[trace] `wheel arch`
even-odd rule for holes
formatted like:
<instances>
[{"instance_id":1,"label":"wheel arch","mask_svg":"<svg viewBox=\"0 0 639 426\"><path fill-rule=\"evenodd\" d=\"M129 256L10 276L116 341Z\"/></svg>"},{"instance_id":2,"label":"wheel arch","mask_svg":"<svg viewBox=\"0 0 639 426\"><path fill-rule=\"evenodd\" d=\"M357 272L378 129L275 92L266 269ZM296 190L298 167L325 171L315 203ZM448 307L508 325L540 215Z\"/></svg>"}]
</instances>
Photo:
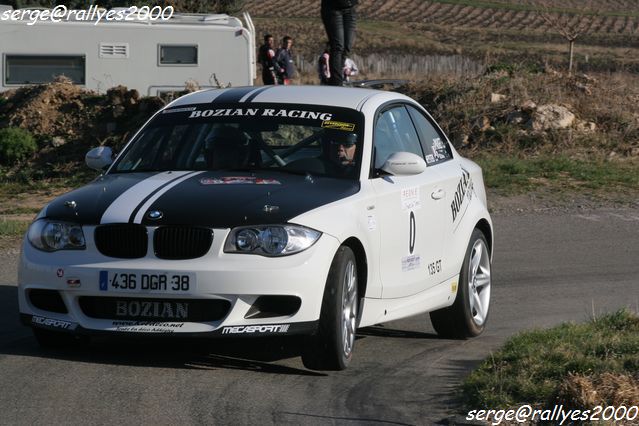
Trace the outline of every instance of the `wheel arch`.
<instances>
[{"instance_id":1,"label":"wheel arch","mask_svg":"<svg viewBox=\"0 0 639 426\"><path fill-rule=\"evenodd\" d=\"M350 237L341 244L348 247L353 251L356 259L358 286L358 293L361 298L365 297L368 277L368 265L366 253L363 244L355 237Z\"/></svg>"},{"instance_id":2,"label":"wheel arch","mask_svg":"<svg viewBox=\"0 0 639 426\"><path fill-rule=\"evenodd\" d=\"M488 248L492 258L493 250L493 233L492 228L489 222L485 218L481 218L476 224L475 228L479 230L483 233L487 240L488 244Z\"/></svg>"}]
</instances>

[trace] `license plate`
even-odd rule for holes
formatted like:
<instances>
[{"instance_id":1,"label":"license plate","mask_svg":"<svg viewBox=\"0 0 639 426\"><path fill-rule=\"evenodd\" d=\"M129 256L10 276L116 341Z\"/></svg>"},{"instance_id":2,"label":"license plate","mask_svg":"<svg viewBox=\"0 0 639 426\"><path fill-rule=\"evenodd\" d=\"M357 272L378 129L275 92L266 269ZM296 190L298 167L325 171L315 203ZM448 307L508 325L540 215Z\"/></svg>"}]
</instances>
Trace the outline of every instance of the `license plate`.
<instances>
[{"instance_id":1,"label":"license plate","mask_svg":"<svg viewBox=\"0 0 639 426\"><path fill-rule=\"evenodd\" d=\"M187 294L193 292L196 287L196 279L195 274L191 273L177 272L164 272L160 273L152 271L146 272L110 271L102 270L99 274L99 287L101 291L112 292L139 293L158 293Z\"/></svg>"}]
</instances>

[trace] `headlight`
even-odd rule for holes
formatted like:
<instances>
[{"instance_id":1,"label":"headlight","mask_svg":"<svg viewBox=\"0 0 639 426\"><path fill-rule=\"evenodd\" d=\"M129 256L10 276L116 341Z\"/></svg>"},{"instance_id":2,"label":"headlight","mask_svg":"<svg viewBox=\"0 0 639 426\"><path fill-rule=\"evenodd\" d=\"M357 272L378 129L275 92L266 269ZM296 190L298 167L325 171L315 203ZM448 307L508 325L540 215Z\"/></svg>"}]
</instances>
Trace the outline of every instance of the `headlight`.
<instances>
[{"instance_id":1,"label":"headlight","mask_svg":"<svg viewBox=\"0 0 639 426\"><path fill-rule=\"evenodd\" d=\"M85 249L85 240L81 225L45 220L36 220L29 228L27 236L31 244L36 248L45 251Z\"/></svg>"},{"instance_id":2,"label":"headlight","mask_svg":"<svg viewBox=\"0 0 639 426\"><path fill-rule=\"evenodd\" d=\"M224 252L231 253L237 253L256 254L264 256L283 256L297 253L307 249L313 245L321 236L320 232L305 227L294 225L263 225L265 226L243 227L233 229L227 238L224 248Z\"/></svg>"}]
</instances>

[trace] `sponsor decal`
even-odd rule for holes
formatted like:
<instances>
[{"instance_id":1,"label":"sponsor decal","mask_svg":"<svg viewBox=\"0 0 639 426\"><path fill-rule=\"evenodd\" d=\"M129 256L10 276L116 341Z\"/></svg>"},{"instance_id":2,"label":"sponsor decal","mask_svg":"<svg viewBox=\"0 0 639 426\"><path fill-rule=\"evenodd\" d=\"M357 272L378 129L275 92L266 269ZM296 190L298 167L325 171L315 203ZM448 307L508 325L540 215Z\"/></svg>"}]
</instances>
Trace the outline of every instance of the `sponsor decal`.
<instances>
[{"instance_id":1,"label":"sponsor decal","mask_svg":"<svg viewBox=\"0 0 639 426\"><path fill-rule=\"evenodd\" d=\"M473 185L472 180L469 172L462 167L462 175L458 183L451 206L452 219L454 223L462 208L465 198L472 199Z\"/></svg>"},{"instance_id":2,"label":"sponsor decal","mask_svg":"<svg viewBox=\"0 0 639 426\"><path fill-rule=\"evenodd\" d=\"M432 154L432 161L434 162L448 158L448 152L445 144L439 137L434 139L433 138L433 142L431 146ZM430 165L428 159L429 155L426 160Z\"/></svg>"},{"instance_id":3,"label":"sponsor decal","mask_svg":"<svg viewBox=\"0 0 639 426\"><path fill-rule=\"evenodd\" d=\"M124 301L120 300L116 302L115 315L119 317L157 318L178 319L186 319L188 316L188 303L184 302L147 301Z\"/></svg>"},{"instance_id":4,"label":"sponsor decal","mask_svg":"<svg viewBox=\"0 0 639 426\"><path fill-rule=\"evenodd\" d=\"M377 225L375 216L373 215L368 215L367 220L368 226L368 230L370 231L374 231L377 229Z\"/></svg>"},{"instance_id":5,"label":"sponsor decal","mask_svg":"<svg viewBox=\"0 0 639 426\"><path fill-rule=\"evenodd\" d=\"M204 178L200 180L200 184L205 185L218 185L239 184L272 185L279 185L282 183L275 179L270 179L258 178L250 176L229 176L231 177L211 178Z\"/></svg>"},{"instance_id":6,"label":"sponsor decal","mask_svg":"<svg viewBox=\"0 0 639 426\"><path fill-rule=\"evenodd\" d=\"M282 324L280 325L264 325L242 326L227 326L222 329L222 334L252 334L257 333L261 334L266 333L286 333L291 325L287 324Z\"/></svg>"},{"instance_id":7,"label":"sponsor decal","mask_svg":"<svg viewBox=\"0 0 639 426\"><path fill-rule=\"evenodd\" d=\"M62 268L58 268L60 269L57 269L56 273L57 277L62 278L64 275L64 270Z\"/></svg>"},{"instance_id":8,"label":"sponsor decal","mask_svg":"<svg viewBox=\"0 0 639 426\"><path fill-rule=\"evenodd\" d=\"M262 211L266 213L275 213L279 211L279 206L271 205L264 205Z\"/></svg>"},{"instance_id":9,"label":"sponsor decal","mask_svg":"<svg viewBox=\"0 0 639 426\"><path fill-rule=\"evenodd\" d=\"M427 164L431 164L435 162L436 161L434 156L433 154L429 154L425 157Z\"/></svg>"},{"instance_id":10,"label":"sponsor decal","mask_svg":"<svg viewBox=\"0 0 639 426\"><path fill-rule=\"evenodd\" d=\"M173 333L184 326L184 323L163 322L143 321L113 321L112 325L116 331L123 332L145 332L154 333L152 332L161 333Z\"/></svg>"},{"instance_id":11,"label":"sponsor decal","mask_svg":"<svg viewBox=\"0 0 639 426\"><path fill-rule=\"evenodd\" d=\"M355 124L353 123L347 123L338 121L328 120L327 121L323 121L321 125L322 128L338 130L353 132L355 129Z\"/></svg>"},{"instance_id":12,"label":"sponsor decal","mask_svg":"<svg viewBox=\"0 0 639 426\"><path fill-rule=\"evenodd\" d=\"M238 116L259 117L284 117L302 119L328 121L332 120L332 113L300 110L295 109L289 110L284 109L254 108L223 108L217 109L196 110L192 111L188 118L190 119L197 118L220 117Z\"/></svg>"},{"instance_id":13,"label":"sponsor decal","mask_svg":"<svg viewBox=\"0 0 639 426\"><path fill-rule=\"evenodd\" d=\"M67 284L69 288L77 288L81 286L81 280L78 278L71 278L67 279Z\"/></svg>"},{"instance_id":14,"label":"sponsor decal","mask_svg":"<svg viewBox=\"0 0 639 426\"><path fill-rule=\"evenodd\" d=\"M181 107L183 108L178 108L168 109L163 111L162 114L168 114L173 113L186 112L193 111L197 108L195 107Z\"/></svg>"},{"instance_id":15,"label":"sponsor decal","mask_svg":"<svg viewBox=\"0 0 639 426\"><path fill-rule=\"evenodd\" d=\"M412 270L417 269L420 267L421 259L420 255L416 254L411 255L406 257L403 257L401 261L402 263L402 272L407 272Z\"/></svg>"},{"instance_id":16,"label":"sponsor decal","mask_svg":"<svg viewBox=\"0 0 639 426\"><path fill-rule=\"evenodd\" d=\"M33 316L31 320L33 324L43 325L44 326L62 329L69 330L74 330L77 326L77 324L71 322L43 317L39 316Z\"/></svg>"},{"instance_id":17,"label":"sponsor decal","mask_svg":"<svg viewBox=\"0 0 639 426\"><path fill-rule=\"evenodd\" d=\"M417 210L421 208L420 193L420 187L412 187L410 188L405 188L401 190L401 198L402 210L406 211L408 210L412 211Z\"/></svg>"}]
</instances>

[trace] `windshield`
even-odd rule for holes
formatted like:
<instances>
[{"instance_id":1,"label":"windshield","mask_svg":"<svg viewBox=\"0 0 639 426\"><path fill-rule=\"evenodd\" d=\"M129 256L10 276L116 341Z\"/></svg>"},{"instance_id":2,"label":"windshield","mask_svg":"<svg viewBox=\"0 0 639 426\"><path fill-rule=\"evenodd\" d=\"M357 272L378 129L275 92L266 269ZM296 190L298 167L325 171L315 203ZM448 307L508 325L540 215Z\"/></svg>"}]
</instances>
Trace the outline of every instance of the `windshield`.
<instances>
[{"instance_id":1,"label":"windshield","mask_svg":"<svg viewBox=\"0 0 639 426\"><path fill-rule=\"evenodd\" d=\"M231 105L211 104L201 104L171 108L157 115L143 130L127 148L112 168L111 173L181 170L275 170L285 172L345 178L358 178L362 153L363 114L351 109L312 105L272 104L256 103Z\"/></svg>"}]
</instances>

